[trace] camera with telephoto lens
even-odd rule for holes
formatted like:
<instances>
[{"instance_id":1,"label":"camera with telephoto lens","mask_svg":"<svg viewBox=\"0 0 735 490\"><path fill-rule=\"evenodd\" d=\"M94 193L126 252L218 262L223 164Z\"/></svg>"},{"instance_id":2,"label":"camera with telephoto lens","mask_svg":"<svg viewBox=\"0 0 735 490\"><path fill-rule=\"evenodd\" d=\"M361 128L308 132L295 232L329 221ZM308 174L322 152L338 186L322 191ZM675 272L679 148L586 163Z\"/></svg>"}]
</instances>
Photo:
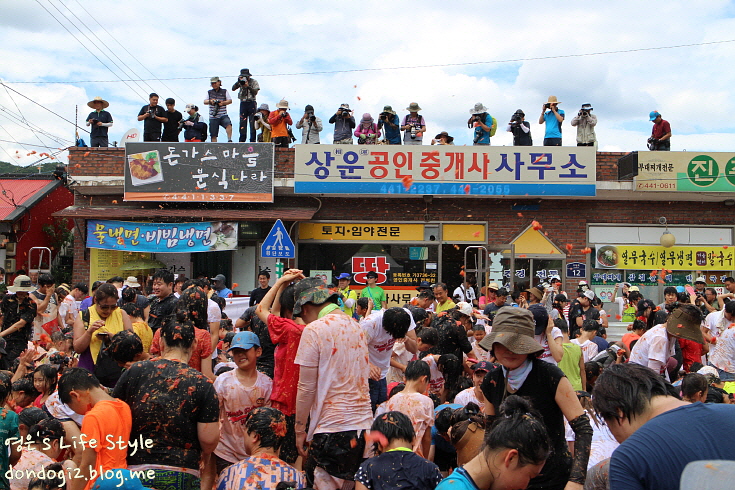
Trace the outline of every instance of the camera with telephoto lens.
<instances>
[{"instance_id":1,"label":"camera with telephoto lens","mask_svg":"<svg viewBox=\"0 0 735 490\"><path fill-rule=\"evenodd\" d=\"M583 109L579 111L579 116L584 117L588 117L589 115L589 110L588 110Z\"/></svg>"},{"instance_id":2,"label":"camera with telephoto lens","mask_svg":"<svg viewBox=\"0 0 735 490\"><path fill-rule=\"evenodd\" d=\"M516 126L520 125L523 119L523 115L519 112L515 112L511 117L511 118L510 122L511 126Z\"/></svg>"},{"instance_id":3,"label":"camera with telephoto lens","mask_svg":"<svg viewBox=\"0 0 735 490\"><path fill-rule=\"evenodd\" d=\"M308 116L309 121L314 122L315 122L316 118L316 117L313 112L309 112L307 113L309 117Z\"/></svg>"},{"instance_id":4,"label":"camera with telephoto lens","mask_svg":"<svg viewBox=\"0 0 735 490\"><path fill-rule=\"evenodd\" d=\"M258 120L261 119L262 115L260 112L257 112L256 114L255 112L254 119Z\"/></svg>"},{"instance_id":5,"label":"camera with telephoto lens","mask_svg":"<svg viewBox=\"0 0 735 490\"><path fill-rule=\"evenodd\" d=\"M246 77L241 75L241 76L238 77L239 83L242 85L246 84L248 82Z\"/></svg>"},{"instance_id":6,"label":"camera with telephoto lens","mask_svg":"<svg viewBox=\"0 0 735 490\"><path fill-rule=\"evenodd\" d=\"M417 126L412 126L410 130L410 135L411 139L416 139L416 136L418 131L416 127Z\"/></svg>"}]
</instances>

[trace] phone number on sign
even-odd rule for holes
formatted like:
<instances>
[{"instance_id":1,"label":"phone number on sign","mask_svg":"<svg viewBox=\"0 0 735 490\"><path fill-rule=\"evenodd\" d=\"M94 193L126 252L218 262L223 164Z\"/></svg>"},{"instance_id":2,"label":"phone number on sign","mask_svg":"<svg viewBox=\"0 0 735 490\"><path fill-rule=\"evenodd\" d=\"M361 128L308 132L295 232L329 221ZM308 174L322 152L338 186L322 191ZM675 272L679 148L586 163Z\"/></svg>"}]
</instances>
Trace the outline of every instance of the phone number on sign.
<instances>
[{"instance_id":1,"label":"phone number on sign","mask_svg":"<svg viewBox=\"0 0 735 490\"><path fill-rule=\"evenodd\" d=\"M164 194L163 197L164 200L171 200L194 201L232 201L234 198L234 194L216 194L194 193L188 194L187 192L182 194Z\"/></svg>"},{"instance_id":2,"label":"phone number on sign","mask_svg":"<svg viewBox=\"0 0 735 490\"><path fill-rule=\"evenodd\" d=\"M639 182L636 186L636 190L649 189L670 189L674 190L678 187L675 182Z\"/></svg>"}]
</instances>

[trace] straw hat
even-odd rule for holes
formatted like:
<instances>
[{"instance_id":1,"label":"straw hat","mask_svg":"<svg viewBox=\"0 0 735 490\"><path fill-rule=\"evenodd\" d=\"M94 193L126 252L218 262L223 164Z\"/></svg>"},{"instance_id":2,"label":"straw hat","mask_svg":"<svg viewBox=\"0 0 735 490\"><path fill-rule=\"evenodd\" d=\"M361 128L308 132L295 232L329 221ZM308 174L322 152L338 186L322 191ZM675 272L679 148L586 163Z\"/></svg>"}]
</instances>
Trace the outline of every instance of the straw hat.
<instances>
[{"instance_id":1,"label":"straw hat","mask_svg":"<svg viewBox=\"0 0 735 490\"><path fill-rule=\"evenodd\" d=\"M95 109L94 104L96 102L100 102L102 103L102 107L103 109L108 107L109 106L109 102L105 100L101 97L100 96L96 96L95 98L87 103L88 107Z\"/></svg>"},{"instance_id":2,"label":"straw hat","mask_svg":"<svg viewBox=\"0 0 735 490\"><path fill-rule=\"evenodd\" d=\"M285 99L281 99L276 105L277 108L279 109L283 108L287 109L289 108L288 103Z\"/></svg>"},{"instance_id":3,"label":"straw hat","mask_svg":"<svg viewBox=\"0 0 735 490\"><path fill-rule=\"evenodd\" d=\"M558 104L562 103L558 101L557 97L552 95L553 96L549 96L547 103L552 104Z\"/></svg>"},{"instance_id":4,"label":"straw hat","mask_svg":"<svg viewBox=\"0 0 735 490\"><path fill-rule=\"evenodd\" d=\"M495 343L500 343L515 354L535 354L543 351L545 349L534 339L535 321L532 313L525 309L521 308L501 308L494 318L492 332L480 341L479 344L483 349L490 351Z\"/></svg>"}]
</instances>

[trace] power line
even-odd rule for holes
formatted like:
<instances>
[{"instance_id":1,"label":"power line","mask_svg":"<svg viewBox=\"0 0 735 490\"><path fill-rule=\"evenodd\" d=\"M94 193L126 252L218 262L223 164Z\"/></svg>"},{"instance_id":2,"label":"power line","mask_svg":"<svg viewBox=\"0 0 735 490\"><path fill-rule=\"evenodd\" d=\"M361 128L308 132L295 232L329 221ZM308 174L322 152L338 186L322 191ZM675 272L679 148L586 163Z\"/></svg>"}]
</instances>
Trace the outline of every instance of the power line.
<instances>
[{"instance_id":1,"label":"power line","mask_svg":"<svg viewBox=\"0 0 735 490\"><path fill-rule=\"evenodd\" d=\"M78 124L67 119L55 112L21 93L8 86L5 82L0 81L0 85L2 85L6 87L10 90L30 101L49 112L53 114L67 122L75 126L75 128L80 129L85 132L89 133L89 131L82 127L78 126Z\"/></svg>"},{"instance_id":2,"label":"power line","mask_svg":"<svg viewBox=\"0 0 735 490\"><path fill-rule=\"evenodd\" d=\"M19 117L11 111L0 104L0 115L1 115L10 121L16 124L24 129L39 133L58 145L66 145L66 142L73 142L73 140L63 138L55 135L29 122L30 121L21 122Z\"/></svg>"},{"instance_id":3,"label":"power line","mask_svg":"<svg viewBox=\"0 0 735 490\"><path fill-rule=\"evenodd\" d=\"M7 87L4 87L6 93L11 100L15 106L20 116L22 122L27 125L27 128L31 130L36 138L40 142L38 143L44 144L39 135L39 133L32 128L29 121L25 117L18 105L15 101Z\"/></svg>"},{"instance_id":4,"label":"power line","mask_svg":"<svg viewBox=\"0 0 735 490\"><path fill-rule=\"evenodd\" d=\"M0 139L0 142L11 143L16 143L22 145L39 148L51 149L54 150L59 150L59 148L57 147L46 146L27 143L23 143L16 141L12 141L8 140Z\"/></svg>"},{"instance_id":5,"label":"power line","mask_svg":"<svg viewBox=\"0 0 735 490\"><path fill-rule=\"evenodd\" d=\"M106 64L94 53L78 38L50 11L42 4L41 4L40 0L36 0L36 3L40 6L60 24L70 35L101 64L106 68L136 94L136 96L140 96L133 87L120 77ZM54 7L58 12L58 8Z\"/></svg>"},{"instance_id":6,"label":"power line","mask_svg":"<svg viewBox=\"0 0 735 490\"><path fill-rule=\"evenodd\" d=\"M605 51L586 53L533 57L499 60L422 65L375 68L363 68L340 70L285 73L255 74L260 77L293 76L335 74L361 72L398 70L431 68L452 67L523 62L594 56L674 49L730 43L735 43L735 39L667 46L636 48L623 50ZM113 83L133 81L153 81L198 80L209 79L211 76L198 76L196 77L176 77L166 78L115 80L88 80L66 81L15 81L7 83L28 84L71 84L94 83Z\"/></svg>"}]
</instances>

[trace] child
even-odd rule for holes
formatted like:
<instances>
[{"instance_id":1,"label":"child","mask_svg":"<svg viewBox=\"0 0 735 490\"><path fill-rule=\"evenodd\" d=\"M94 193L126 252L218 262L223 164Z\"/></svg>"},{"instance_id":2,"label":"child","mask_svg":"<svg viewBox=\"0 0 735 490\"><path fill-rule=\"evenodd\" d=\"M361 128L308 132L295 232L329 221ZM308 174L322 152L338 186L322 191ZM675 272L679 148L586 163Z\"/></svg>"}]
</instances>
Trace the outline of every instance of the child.
<instances>
[{"instance_id":1,"label":"child","mask_svg":"<svg viewBox=\"0 0 735 490\"><path fill-rule=\"evenodd\" d=\"M116 444L112 447L106 441L129 441L132 427L132 416L130 408L125 402L112 397L103 389L95 376L84 368L72 368L65 370L58 383L59 399L77 413L84 416L81 429L85 441L97 440L97 444L87 444L82 450L81 463L79 467L79 478L71 479L70 490L91 489L96 479L91 477L91 470L96 470L97 476L107 470L127 468L127 445L122 448Z\"/></svg>"},{"instance_id":2,"label":"child","mask_svg":"<svg viewBox=\"0 0 735 490\"><path fill-rule=\"evenodd\" d=\"M406 385L404 390L394 395L386 404L386 411L399 411L408 415L414 427L415 437L413 441L413 449L421 456L428 456L431 442L431 428L434 423L434 405L430 398L423 394L428 390L430 375L430 370L428 364L422 361L410 361L405 370Z\"/></svg>"},{"instance_id":3,"label":"child","mask_svg":"<svg viewBox=\"0 0 735 490\"><path fill-rule=\"evenodd\" d=\"M225 373L216 378L214 386L219 399L220 415L220 436L218 445L214 452L216 460L216 470L218 474L231 465L247 457L248 453L243 446L242 442L247 436L245 417L252 409L269 405L272 386L272 380L256 369L257 360L262 352L258 336L253 331L238 332L233 339L229 350L238 368Z\"/></svg>"},{"instance_id":4,"label":"child","mask_svg":"<svg viewBox=\"0 0 735 490\"><path fill-rule=\"evenodd\" d=\"M456 469L435 488L439 490L465 490L507 488L526 488L531 478L539 474L551 450L546 428L538 415L533 412L528 401L515 395L509 395L500 408L500 415L487 435L480 453L465 465Z\"/></svg>"},{"instance_id":5,"label":"child","mask_svg":"<svg viewBox=\"0 0 735 490\"><path fill-rule=\"evenodd\" d=\"M221 474L216 489L221 490L275 488L275 483L286 481L296 483L289 488L302 489L306 487L306 482L303 474L278 457L279 450L286 434L286 423L284 415L277 409L269 407L254 408L244 418L244 431L245 436L242 442L246 451L250 456L230 466Z\"/></svg>"},{"instance_id":6,"label":"child","mask_svg":"<svg viewBox=\"0 0 735 490\"><path fill-rule=\"evenodd\" d=\"M479 346L479 342L484 338L486 334L486 330L484 326L477 324L473 330L473 338L471 341L472 351L467 355L468 359L473 359L478 362L481 361L489 361L489 352L483 349Z\"/></svg>"},{"instance_id":7,"label":"child","mask_svg":"<svg viewBox=\"0 0 735 490\"><path fill-rule=\"evenodd\" d=\"M410 353L405 347L405 342L397 342L393 348L393 353L390 362L390 368L386 379L388 384L396 382L404 382L404 373L406 366L409 361L414 359L414 354ZM417 352L426 352L434 347L438 342L438 334L435 328L427 327L422 327L419 332L418 326L420 322L414 317L417 327Z\"/></svg>"},{"instance_id":8,"label":"child","mask_svg":"<svg viewBox=\"0 0 735 490\"><path fill-rule=\"evenodd\" d=\"M19 419L19 429L20 437L25 440L25 439L28 434L31 427L50 417L45 411L37 407L27 407L18 415Z\"/></svg>"},{"instance_id":9,"label":"child","mask_svg":"<svg viewBox=\"0 0 735 490\"><path fill-rule=\"evenodd\" d=\"M50 394L56 390L57 381L58 379L57 374L58 372L56 368L48 364L42 364L34 370L33 377L34 388L40 393L33 403L34 406L40 408L44 405Z\"/></svg>"},{"instance_id":10,"label":"child","mask_svg":"<svg viewBox=\"0 0 735 490\"><path fill-rule=\"evenodd\" d=\"M435 464L424 459L414 453L411 449L415 434L411 421L405 414L397 411L391 411L377 417L372 425L370 434L371 438L376 439L376 451L378 455L363 462L355 476L355 490L377 490L403 488L411 488L419 490L432 490L443 477Z\"/></svg>"},{"instance_id":11,"label":"child","mask_svg":"<svg viewBox=\"0 0 735 490\"><path fill-rule=\"evenodd\" d=\"M566 375L575 391L583 391L586 386L586 374L584 366L584 358L581 348L578 344L570 342L568 324L563 319L559 318L554 321L555 326L561 330L563 338L563 344L564 354L558 366Z\"/></svg>"},{"instance_id":12,"label":"child","mask_svg":"<svg viewBox=\"0 0 735 490\"><path fill-rule=\"evenodd\" d=\"M481 361L472 366L473 374L473 387L464 390L457 394L454 400L454 403L464 406L471 402L477 404L482 411L486 401L481 389L480 388L485 376L492 365L492 363L485 361Z\"/></svg>"},{"instance_id":13,"label":"child","mask_svg":"<svg viewBox=\"0 0 735 490\"><path fill-rule=\"evenodd\" d=\"M585 320L582 326L582 329L579 337L575 339L571 340L571 342L580 346L582 350L585 363L591 361L598 353L598 346L592 339L596 336L599 329L599 325L596 320Z\"/></svg>"},{"instance_id":14,"label":"child","mask_svg":"<svg viewBox=\"0 0 735 490\"><path fill-rule=\"evenodd\" d=\"M145 349L142 339L133 331L123 330L114 335L105 351L120 367L128 369L134 362L144 361L149 360L150 356Z\"/></svg>"},{"instance_id":15,"label":"child","mask_svg":"<svg viewBox=\"0 0 735 490\"><path fill-rule=\"evenodd\" d=\"M143 344L144 352L149 352L153 341L153 331L143 318L144 314L142 309L134 303L126 303L120 308L128 314L132 323L133 331L141 340Z\"/></svg>"},{"instance_id":16,"label":"child","mask_svg":"<svg viewBox=\"0 0 735 490\"><path fill-rule=\"evenodd\" d=\"M12 398L8 400L12 400L13 409L18 413L33 403L33 402L39 395L34 386L33 378L28 377L24 377L12 383Z\"/></svg>"},{"instance_id":17,"label":"child","mask_svg":"<svg viewBox=\"0 0 735 490\"><path fill-rule=\"evenodd\" d=\"M46 466L54 463L58 459L62 452L61 446L65 438L65 432L61 422L52 418L48 418L31 427L26 440L22 445L22 456L18 464L14 466L13 479L9 481L11 490L27 490L31 475L39 474ZM71 469L77 467L68 460L63 463Z\"/></svg>"},{"instance_id":18,"label":"child","mask_svg":"<svg viewBox=\"0 0 735 490\"><path fill-rule=\"evenodd\" d=\"M6 373L0 371L0 405L3 405L0 409L0 447L4 448L0 453L0 488L9 489L9 481L6 475L9 469L10 465L15 465L18 461L21 455L17 444L9 444L10 439L19 438L19 419L17 414L13 411L7 408L5 404L11 394L12 385L10 376Z\"/></svg>"}]
</instances>

